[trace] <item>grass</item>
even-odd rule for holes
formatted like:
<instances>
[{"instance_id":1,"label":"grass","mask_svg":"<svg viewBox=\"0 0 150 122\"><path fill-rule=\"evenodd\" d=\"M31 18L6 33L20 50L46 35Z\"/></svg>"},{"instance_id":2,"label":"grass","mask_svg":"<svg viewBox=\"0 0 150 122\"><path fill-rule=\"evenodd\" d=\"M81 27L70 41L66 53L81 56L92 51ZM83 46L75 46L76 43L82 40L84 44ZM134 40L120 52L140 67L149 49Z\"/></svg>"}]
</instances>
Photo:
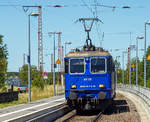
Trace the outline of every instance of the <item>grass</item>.
<instances>
[{"instance_id":1,"label":"grass","mask_svg":"<svg viewBox=\"0 0 150 122\"><path fill-rule=\"evenodd\" d=\"M53 94L53 86L51 85L46 85L43 90L39 88L36 87L32 87L31 90L31 100L34 101L45 98L48 98L52 96ZM0 103L0 108L2 108L15 105L26 103L28 102L28 93L19 93L18 100L19 101L15 101L4 103Z\"/></svg>"},{"instance_id":2,"label":"grass","mask_svg":"<svg viewBox=\"0 0 150 122\"><path fill-rule=\"evenodd\" d=\"M51 85L47 86L49 85L45 86L43 90L42 90L39 88L34 87L32 88L31 99L33 101L38 100L43 98L47 98L53 96L53 86Z\"/></svg>"}]
</instances>

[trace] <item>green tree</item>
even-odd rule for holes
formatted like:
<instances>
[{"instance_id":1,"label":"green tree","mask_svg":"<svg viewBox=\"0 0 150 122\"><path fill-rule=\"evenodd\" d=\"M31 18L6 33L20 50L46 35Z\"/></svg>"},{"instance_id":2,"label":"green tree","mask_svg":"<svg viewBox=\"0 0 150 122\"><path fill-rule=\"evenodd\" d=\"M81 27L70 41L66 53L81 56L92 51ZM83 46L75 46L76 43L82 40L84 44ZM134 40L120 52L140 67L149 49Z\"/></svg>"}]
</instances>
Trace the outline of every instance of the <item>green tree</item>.
<instances>
[{"instance_id":1,"label":"green tree","mask_svg":"<svg viewBox=\"0 0 150 122\"><path fill-rule=\"evenodd\" d=\"M143 61L138 60L138 83L140 86L144 86L144 56L142 60ZM150 61L147 60L147 68L146 66L147 70L147 75L146 80L147 78L147 87L149 87L150 89ZM131 74L131 78L132 84L136 84L136 71L133 72ZM146 56L147 58L150 54L150 45L147 49ZM136 60L134 57L131 62L131 64L134 64L135 66L135 70L136 70Z\"/></svg>"},{"instance_id":2,"label":"green tree","mask_svg":"<svg viewBox=\"0 0 150 122\"><path fill-rule=\"evenodd\" d=\"M138 68L138 75L139 73L138 78L139 85L144 86L144 56L142 61L139 61L138 65L139 63ZM148 59L147 61L147 65L146 70L147 68L146 72L147 78L146 76L147 82L147 87L149 87L150 89L150 62ZM146 54L146 56L147 58L150 54L150 46L148 46Z\"/></svg>"},{"instance_id":3,"label":"green tree","mask_svg":"<svg viewBox=\"0 0 150 122\"><path fill-rule=\"evenodd\" d=\"M121 66L120 61L119 63L116 59L114 62L115 64L116 70L117 68L116 74L117 72L117 83L122 83L122 73Z\"/></svg>"},{"instance_id":4,"label":"green tree","mask_svg":"<svg viewBox=\"0 0 150 122\"><path fill-rule=\"evenodd\" d=\"M44 83L45 83L43 79L42 73L41 73L38 71L36 66L32 65L31 68L31 74L32 86L40 87L42 90L44 87ZM19 75L19 76L23 84L28 84L28 66L26 63L25 66L24 64L20 70Z\"/></svg>"},{"instance_id":5,"label":"green tree","mask_svg":"<svg viewBox=\"0 0 150 122\"><path fill-rule=\"evenodd\" d=\"M140 61L138 63L138 83L140 86L144 86L144 60Z\"/></svg>"},{"instance_id":6,"label":"green tree","mask_svg":"<svg viewBox=\"0 0 150 122\"><path fill-rule=\"evenodd\" d=\"M0 35L0 87L1 89L4 85L4 84L6 78L7 66L8 62L7 61L8 57L6 56L8 56L7 45L5 44L3 44L3 37L4 36Z\"/></svg>"},{"instance_id":7,"label":"green tree","mask_svg":"<svg viewBox=\"0 0 150 122\"><path fill-rule=\"evenodd\" d=\"M40 88L43 89L44 87L45 81L44 83L43 76L42 77L41 73L38 73L37 77L32 81L32 85Z\"/></svg>"},{"instance_id":8,"label":"green tree","mask_svg":"<svg viewBox=\"0 0 150 122\"><path fill-rule=\"evenodd\" d=\"M122 79L122 71L120 67L117 71L117 83L122 83L123 82Z\"/></svg>"},{"instance_id":9,"label":"green tree","mask_svg":"<svg viewBox=\"0 0 150 122\"><path fill-rule=\"evenodd\" d=\"M19 75L19 76L23 84L28 84L28 66L26 63L25 66L24 64L20 70ZM32 65L31 68L31 80L34 80L38 75L38 71L36 66Z\"/></svg>"},{"instance_id":10,"label":"green tree","mask_svg":"<svg viewBox=\"0 0 150 122\"><path fill-rule=\"evenodd\" d=\"M147 60L147 87L149 87L150 89L150 60ZM146 54L146 56L147 58L150 54L150 46L148 46Z\"/></svg>"},{"instance_id":11,"label":"green tree","mask_svg":"<svg viewBox=\"0 0 150 122\"><path fill-rule=\"evenodd\" d=\"M53 76L52 72L49 72L48 75L48 84L53 84Z\"/></svg>"},{"instance_id":12,"label":"green tree","mask_svg":"<svg viewBox=\"0 0 150 122\"><path fill-rule=\"evenodd\" d=\"M135 85L136 83L136 58L132 58L131 63L131 67L133 70L131 72L131 82L133 83L130 83ZM133 65L134 65L134 66L133 67Z\"/></svg>"}]
</instances>

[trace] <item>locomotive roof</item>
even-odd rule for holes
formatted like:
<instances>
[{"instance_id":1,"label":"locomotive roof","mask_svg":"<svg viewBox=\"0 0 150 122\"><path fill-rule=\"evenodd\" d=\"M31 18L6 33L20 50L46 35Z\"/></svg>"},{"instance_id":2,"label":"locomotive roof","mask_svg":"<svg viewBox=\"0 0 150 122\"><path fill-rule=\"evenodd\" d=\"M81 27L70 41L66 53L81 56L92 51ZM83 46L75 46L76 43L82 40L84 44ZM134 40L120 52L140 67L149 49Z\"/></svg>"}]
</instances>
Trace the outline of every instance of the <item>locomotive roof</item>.
<instances>
[{"instance_id":1,"label":"locomotive roof","mask_svg":"<svg viewBox=\"0 0 150 122\"><path fill-rule=\"evenodd\" d=\"M83 57L96 56L111 56L111 54L107 51L82 51L80 52L70 52L65 56L68 57Z\"/></svg>"}]
</instances>

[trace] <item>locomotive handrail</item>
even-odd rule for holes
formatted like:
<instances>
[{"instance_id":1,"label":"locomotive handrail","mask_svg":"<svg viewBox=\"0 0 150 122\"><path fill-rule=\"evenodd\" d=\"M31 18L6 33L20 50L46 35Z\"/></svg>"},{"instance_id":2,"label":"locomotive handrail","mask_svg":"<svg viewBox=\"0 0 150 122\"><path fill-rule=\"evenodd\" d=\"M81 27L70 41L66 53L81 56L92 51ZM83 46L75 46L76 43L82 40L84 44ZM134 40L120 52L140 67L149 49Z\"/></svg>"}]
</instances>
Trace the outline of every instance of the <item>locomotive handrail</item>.
<instances>
[{"instance_id":1,"label":"locomotive handrail","mask_svg":"<svg viewBox=\"0 0 150 122\"><path fill-rule=\"evenodd\" d=\"M143 98L145 102L150 106L150 88L147 88L140 86L131 85L131 86L127 84L117 84L117 89L130 92L135 94L142 98L142 100Z\"/></svg>"}]
</instances>

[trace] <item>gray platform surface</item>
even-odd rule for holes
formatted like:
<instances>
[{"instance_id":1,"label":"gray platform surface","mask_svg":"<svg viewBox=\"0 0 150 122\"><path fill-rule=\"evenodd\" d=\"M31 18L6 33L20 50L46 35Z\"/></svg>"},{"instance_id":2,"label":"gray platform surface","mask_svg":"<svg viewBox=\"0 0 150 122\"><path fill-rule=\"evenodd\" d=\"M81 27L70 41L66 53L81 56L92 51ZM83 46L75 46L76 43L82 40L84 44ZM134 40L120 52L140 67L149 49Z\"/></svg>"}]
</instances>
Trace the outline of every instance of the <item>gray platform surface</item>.
<instances>
[{"instance_id":1,"label":"gray platform surface","mask_svg":"<svg viewBox=\"0 0 150 122\"><path fill-rule=\"evenodd\" d=\"M64 95L60 95L62 96L57 96L45 99L44 99L37 101L29 103L22 104L14 106L9 107L2 109L0 109L0 122L5 121L5 122L13 120L19 118L35 113L41 111L45 109L51 108L59 105L65 102L65 98Z\"/></svg>"}]
</instances>

